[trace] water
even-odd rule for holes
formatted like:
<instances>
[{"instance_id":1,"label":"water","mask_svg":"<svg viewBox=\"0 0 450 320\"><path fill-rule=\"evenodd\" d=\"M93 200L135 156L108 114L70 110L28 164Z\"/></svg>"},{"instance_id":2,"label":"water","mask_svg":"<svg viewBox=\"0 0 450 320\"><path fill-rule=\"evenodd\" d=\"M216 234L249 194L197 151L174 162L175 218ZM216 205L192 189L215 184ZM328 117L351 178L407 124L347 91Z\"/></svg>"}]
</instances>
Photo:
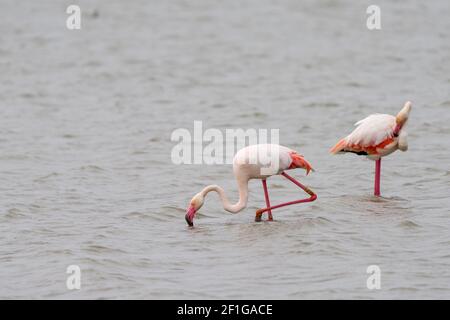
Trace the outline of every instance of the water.
<instances>
[{"instance_id":1,"label":"water","mask_svg":"<svg viewBox=\"0 0 450 320\"><path fill-rule=\"evenodd\" d=\"M65 26L67 1L24 1L2 0L0 26L0 298L55 298L59 299L100 298L289 298L439 298L450 298L449 167L450 123L450 7L447 1L377 2L382 12L382 31L367 31L365 10L371 1L239 1L78 1L83 13L81 31L68 31ZM178 128L193 129L193 120L202 120L205 128L280 128L280 143L301 151L317 170L306 178L300 170L291 173L318 193L317 202L275 210L273 223L254 223L254 211L265 203L260 181L251 181L249 207L236 216L222 210L216 195L210 195L192 230L185 225L184 211L190 198L208 183L223 185L233 202L238 196L230 165L174 165L171 161L171 133ZM351 129L354 122L373 112L396 114L407 99L414 101L409 127L409 152L397 152L383 160L382 199L372 197L374 162L351 155L330 157L327 150ZM298 198L298 190L279 176L268 181L273 204ZM81 291L66 289L66 267L75 264L82 268ZM367 266L377 264L381 271L381 290L367 290Z\"/></svg>"}]
</instances>

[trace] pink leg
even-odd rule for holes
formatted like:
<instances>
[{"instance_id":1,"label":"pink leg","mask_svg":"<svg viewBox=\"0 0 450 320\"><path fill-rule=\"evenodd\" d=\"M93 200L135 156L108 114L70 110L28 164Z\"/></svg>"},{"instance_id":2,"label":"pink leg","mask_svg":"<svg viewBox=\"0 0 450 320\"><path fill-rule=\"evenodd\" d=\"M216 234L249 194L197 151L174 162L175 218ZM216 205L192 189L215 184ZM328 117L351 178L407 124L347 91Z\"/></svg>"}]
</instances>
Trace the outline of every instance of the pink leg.
<instances>
[{"instance_id":1,"label":"pink leg","mask_svg":"<svg viewBox=\"0 0 450 320\"><path fill-rule=\"evenodd\" d=\"M282 175L289 180L305 191L305 192L309 194L310 196L309 198L292 201L273 206L269 206L266 208L261 209L257 210L256 214L255 221L261 221L261 214L265 212L274 209L290 205L307 202L311 202L317 199L317 195L310 189L302 184L301 183L290 176L283 172Z\"/></svg>"},{"instance_id":2,"label":"pink leg","mask_svg":"<svg viewBox=\"0 0 450 320\"><path fill-rule=\"evenodd\" d=\"M381 158L377 160L376 159L375 177L374 194L376 196L380 196L380 184L381 166Z\"/></svg>"},{"instance_id":3,"label":"pink leg","mask_svg":"<svg viewBox=\"0 0 450 320\"><path fill-rule=\"evenodd\" d=\"M263 179L262 181L264 192L266 205L269 209L270 207L270 202L268 192L267 184L266 179ZM272 213L270 208L268 211L268 221L273 221Z\"/></svg>"}]
</instances>

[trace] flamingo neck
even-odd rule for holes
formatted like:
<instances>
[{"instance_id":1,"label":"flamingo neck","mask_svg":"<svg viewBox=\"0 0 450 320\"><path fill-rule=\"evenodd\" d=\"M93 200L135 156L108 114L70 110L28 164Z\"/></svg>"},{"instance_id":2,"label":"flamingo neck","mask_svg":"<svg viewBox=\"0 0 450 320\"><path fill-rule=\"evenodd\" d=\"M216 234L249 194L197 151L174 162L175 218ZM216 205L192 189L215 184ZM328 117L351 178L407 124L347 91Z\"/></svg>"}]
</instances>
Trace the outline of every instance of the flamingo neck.
<instances>
[{"instance_id":1,"label":"flamingo neck","mask_svg":"<svg viewBox=\"0 0 450 320\"><path fill-rule=\"evenodd\" d=\"M204 188L200 193L205 197L209 192L213 191L217 192L221 200L223 206L226 211L233 213L238 213L246 207L248 198L248 180L242 179L238 179L237 182L238 182L239 198L238 202L234 204L230 203L230 202L226 195L224 189L217 185L210 185Z\"/></svg>"}]
</instances>

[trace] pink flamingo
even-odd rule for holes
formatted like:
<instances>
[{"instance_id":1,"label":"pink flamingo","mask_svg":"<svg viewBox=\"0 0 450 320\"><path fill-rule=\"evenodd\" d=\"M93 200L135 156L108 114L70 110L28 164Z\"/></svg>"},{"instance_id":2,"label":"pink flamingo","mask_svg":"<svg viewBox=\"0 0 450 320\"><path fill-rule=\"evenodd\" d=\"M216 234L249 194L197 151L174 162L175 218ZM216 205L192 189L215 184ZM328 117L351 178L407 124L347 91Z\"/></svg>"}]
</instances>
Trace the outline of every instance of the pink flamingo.
<instances>
[{"instance_id":1,"label":"pink flamingo","mask_svg":"<svg viewBox=\"0 0 450 320\"><path fill-rule=\"evenodd\" d=\"M370 159L376 161L375 173L374 196L380 196L381 158L390 154L398 149L405 152L408 148L406 131L403 129L408 119L412 106L411 102L407 101L402 109L395 117L387 114L373 114L356 123L357 128L346 137L340 140L330 151L333 154L348 152L366 156Z\"/></svg>"},{"instance_id":2,"label":"pink flamingo","mask_svg":"<svg viewBox=\"0 0 450 320\"><path fill-rule=\"evenodd\" d=\"M231 204L222 188L216 185L210 185L205 188L194 196L190 202L185 218L189 226L193 226L193 222L196 212L201 208L204 203L204 199L209 192L213 191L217 192L226 211L233 213L238 213L246 207L248 198L248 181L251 179L261 179L265 196L266 208L260 209L256 211L255 221L261 221L262 214L267 211L269 221L273 221L272 210L278 208L299 203L314 201L317 197L315 193L295 179L288 175L285 171L290 169L301 168L305 169L307 175L313 168L305 158L293 150L286 147L272 144L259 144L246 147L238 151L233 159L233 170L237 182L239 193L239 201L235 204ZM292 201L273 206L271 206L269 198L266 179L273 175L282 175L309 194L310 198Z\"/></svg>"}]
</instances>

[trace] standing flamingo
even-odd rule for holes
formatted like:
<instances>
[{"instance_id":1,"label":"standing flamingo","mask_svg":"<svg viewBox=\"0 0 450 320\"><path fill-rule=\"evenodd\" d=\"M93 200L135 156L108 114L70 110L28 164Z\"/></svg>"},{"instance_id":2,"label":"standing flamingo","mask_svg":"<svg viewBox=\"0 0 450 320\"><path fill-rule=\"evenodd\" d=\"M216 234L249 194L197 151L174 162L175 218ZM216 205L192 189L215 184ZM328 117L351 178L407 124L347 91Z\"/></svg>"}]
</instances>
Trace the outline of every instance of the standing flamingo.
<instances>
[{"instance_id":1,"label":"standing flamingo","mask_svg":"<svg viewBox=\"0 0 450 320\"><path fill-rule=\"evenodd\" d=\"M348 152L366 156L370 159L376 161L375 173L374 196L380 196L381 158L390 154L398 149L405 152L408 148L406 131L403 129L408 119L412 105L410 101L407 101L402 109L395 117L387 114L373 114L356 123L357 128L346 137L340 140L330 151L333 154Z\"/></svg>"},{"instance_id":2,"label":"standing flamingo","mask_svg":"<svg viewBox=\"0 0 450 320\"><path fill-rule=\"evenodd\" d=\"M306 202L314 201L317 197L313 191L284 172L291 169L300 168L306 169L306 175L313 169L309 162L301 155L289 148L273 144L259 144L249 146L242 149L237 152L233 159L233 170L237 182L239 193L239 201L235 204L231 204L222 188L216 185L210 185L205 188L194 196L190 202L185 218L189 226L193 226L193 222L196 212L202 207L205 198L208 193L212 191L217 192L221 200L225 210L232 213L238 213L246 207L248 198L248 181L251 179L261 179L265 196L266 208L260 209L256 211L255 221L261 221L261 217L264 212L268 211L268 220L272 221L273 219L271 210L289 205ZM266 179L273 175L282 175L309 194L310 198L292 201L273 206L270 205Z\"/></svg>"}]
</instances>

